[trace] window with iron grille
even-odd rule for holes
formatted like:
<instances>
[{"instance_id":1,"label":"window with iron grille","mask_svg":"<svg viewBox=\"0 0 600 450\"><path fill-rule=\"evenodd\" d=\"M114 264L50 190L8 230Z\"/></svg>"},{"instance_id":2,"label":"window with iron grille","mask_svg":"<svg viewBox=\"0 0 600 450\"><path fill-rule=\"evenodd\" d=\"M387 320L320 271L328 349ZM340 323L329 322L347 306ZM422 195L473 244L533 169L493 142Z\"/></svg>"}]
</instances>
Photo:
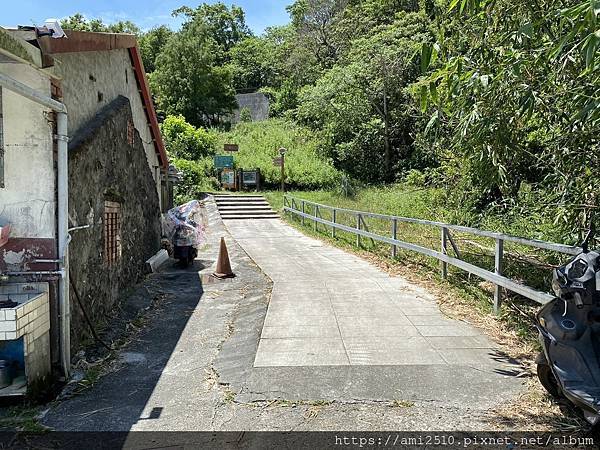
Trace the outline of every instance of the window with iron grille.
<instances>
[{"instance_id":1,"label":"window with iron grille","mask_svg":"<svg viewBox=\"0 0 600 450\"><path fill-rule=\"evenodd\" d=\"M119 203L110 201L105 201L104 208L104 261L109 267L115 264L120 260L121 254L121 206Z\"/></svg>"}]
</instances>

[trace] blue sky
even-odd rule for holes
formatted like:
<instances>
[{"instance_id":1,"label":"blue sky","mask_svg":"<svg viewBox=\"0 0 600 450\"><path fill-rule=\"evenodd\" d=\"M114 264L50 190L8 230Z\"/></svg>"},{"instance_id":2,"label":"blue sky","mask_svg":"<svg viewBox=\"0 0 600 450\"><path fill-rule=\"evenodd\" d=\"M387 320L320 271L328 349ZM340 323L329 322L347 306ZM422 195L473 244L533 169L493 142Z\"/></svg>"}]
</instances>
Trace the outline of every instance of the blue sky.
<instances>
[{"instance_id":1,"label":"blue sky","mask_svg":"<svg viewBox=\"0 0 600 450\"><path fill-rule=\"evenodd\" d=\"M12 0L3 2L0 26L12 27L18 25L42 24L46 18L63 18L75 13L80 12L90 18L102 18L107 24L121 20L131 20L146 30L158 25L166 24L177 30L181 21L170 16L171 12L183 5L194 7L203 2L196 0L83 0L73 1L61 0L47 1L41 0ZM288 22L289 16L284 8L294 0L239 0L233 1L223 0L227 4L233 3L245 9L248 24L255 33L261 33L266 27L274 25L282 25ZM214 3L214 0L204 0L208 3Z\"/></svg>"}]
</instances>

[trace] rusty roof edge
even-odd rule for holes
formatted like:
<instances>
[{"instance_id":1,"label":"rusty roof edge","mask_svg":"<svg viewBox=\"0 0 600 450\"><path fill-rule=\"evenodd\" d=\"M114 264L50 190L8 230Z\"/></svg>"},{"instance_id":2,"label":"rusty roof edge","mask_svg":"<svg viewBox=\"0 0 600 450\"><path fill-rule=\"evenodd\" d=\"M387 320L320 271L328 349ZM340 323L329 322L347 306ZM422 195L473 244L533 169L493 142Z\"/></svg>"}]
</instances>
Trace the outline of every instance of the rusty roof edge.
<instances>
[{"instance_id":1,"label":"rusty roof edge","mask_svg":"<svg viewBox=\"0 0 600 450\"><path fill-rule=\"evenodd\" d=\"M168 171L169 161L160 130L145 71L139 50L137 46L136 35L115 33L86 32L66 30L67 38L59 39L53 39L47 36L38 38L38 43L43 54L48 55L63 53L70 53L100 51L107 51L121 49L128 49L135 71L140 84L142 101L146 108L148 120L154 140L155 151L159 158L163 170Z\"/></svg>"},{"instance_id":2,"label":"rusty roof edge","mask_svg":"<svg viewBox=\"0 0 600 450\"><path fill-rule=\"evenodd\" d=\"M43 53L48 54L70 53L98 51L106 51L131 48L137 45L136 36L132 34L112 33L90 32L66 30L67 38L54 39L49 36L38 37L38 43Z\"/></svg>"},{"instance_id":3,"label":"rusty roof edge","mask_svg":"<svg viewBox=\"0 0 600 450\"><path fill-rule=\"evenodd\" d=\"M137 46L129 48L130 54L141 89L141 95L148 114L150 125L154 139L155 150L159 158L163 170L168 171L169 165L169 161L160 129L156 113L152 99L148 82L139 50Z\"/></svg>"}]
</instances>

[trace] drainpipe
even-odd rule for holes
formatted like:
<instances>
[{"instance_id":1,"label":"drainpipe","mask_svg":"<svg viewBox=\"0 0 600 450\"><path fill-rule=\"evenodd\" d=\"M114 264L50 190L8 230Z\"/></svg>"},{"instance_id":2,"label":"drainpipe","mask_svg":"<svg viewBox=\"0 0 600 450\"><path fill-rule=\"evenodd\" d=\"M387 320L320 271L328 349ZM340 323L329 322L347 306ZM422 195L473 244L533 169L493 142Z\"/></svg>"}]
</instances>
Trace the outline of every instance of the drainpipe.
<instances>
[{"instance_id":1,"label":"drainpipe","mask_svg":"<svg viewBox=\"0 0 600 450\"><path fill-rule=\"evenodd\" d=\"M61 359L65 377L68 378L70 373L70 363L71 359L70 350L70 315L69 286L69 258L68 254L69 248L70 238L68 230L68 139L67 128L68 118L65 106L64 112L57 111L57 135L58 159L57 164L58 178L57 183L58 201L57 205L58 213L58 245L60 261L59 266L63 273L58 285L60 304L60 331Z\"/></svg>"},{"instance_id":2,"label":"drainpipe","mask_svg":"<svg viewBox=\"0 0 600 450\"><path fill-rule=\"evenodd\" d=\"M57 205L58 215L58 235L59 271L60 277L58 285L59 297L61 359L64 375L68 378L70 371L70 317L68 248L69 243L68 224L68 122L67 109L65 105L36 91L28 86L12 78L0 73L0 86L1 86L45 107L51 109L57 113L57 133L56 137L58 150L58 159L57 163L58 179L57 183L58 199Z\"/></svg>"}]
</instances>

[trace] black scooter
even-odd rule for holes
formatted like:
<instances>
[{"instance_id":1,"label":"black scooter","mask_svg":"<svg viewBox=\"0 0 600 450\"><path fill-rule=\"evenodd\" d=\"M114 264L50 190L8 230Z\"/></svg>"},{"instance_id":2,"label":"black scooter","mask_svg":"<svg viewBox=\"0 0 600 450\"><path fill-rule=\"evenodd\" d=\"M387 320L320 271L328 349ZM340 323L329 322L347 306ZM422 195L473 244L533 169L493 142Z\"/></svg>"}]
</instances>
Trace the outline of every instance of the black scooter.
<instances>
[{"instance_id":1,"label":"black scooter","mask_svg":"<svg viewBox=\"0 0 600 450\"><path fill-rule=\"evenodd\" d=\"M537 359L537 374L542 385L554 397L567 399L584 417L589 423L595 426L600 424L600 253L596 251L589 251L587 246L593 232L589 232L582 246L583 251L567 264L554 270L553 277L553 289L558 298L544 306L537 315L539 335L543 350Z\"/></svg>"},{"instance_id":2,"label":"black scooter","mask_svg":"<svg viewBox=\"0 0 600 450\"><path fill-rule=\"evenodd\" d=\"M190 228L181 226L176 229L173 241L174 254L174 258L178 260L181 267L186 268L195 260L198 255L198 252L195 246L191 245L181 245L182 242L188 244L189 240ZM191 222L195 227L195 222Z\"/></svg>"}]
</instances>

